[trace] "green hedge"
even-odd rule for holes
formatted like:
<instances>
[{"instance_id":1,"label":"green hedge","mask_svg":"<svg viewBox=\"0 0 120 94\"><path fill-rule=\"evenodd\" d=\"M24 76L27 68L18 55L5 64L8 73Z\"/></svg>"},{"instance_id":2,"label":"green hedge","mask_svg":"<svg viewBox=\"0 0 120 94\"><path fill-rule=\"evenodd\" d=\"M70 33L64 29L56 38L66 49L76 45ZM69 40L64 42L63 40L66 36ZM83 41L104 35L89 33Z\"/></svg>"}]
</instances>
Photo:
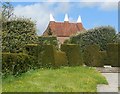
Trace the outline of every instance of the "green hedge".
<instances>
[{"instance_id":1,"label":"green hedge","mask_svg":"<svg viewBox=\"0 0 120 94\"><path fill-rule=\"evenodd\" d=\"M2 53L2 71L3 75L10 74L11 74L15 75L20 74L24 72L25 72L31 68L31 62L35 61L31 58L33 57L28 56L27 54L21 53Z\"/></svg>"},{"instance_id":2,"label":"green hedge","mask_svg":"<svg viewBox=\"0 0 120 94\"><path fill-rule=\"evenodd\" d=\"M26 47L26 53L29 55L33 56L35 61L33 63L33 68L38 68L42 67L42 55L41 55L43 50L43 46L38 44L27 44Z\"/></svg>"},{"instance_id":3,"label":"green hedge","mask_svg":"<svg viewBox=\"0 0 120 94\"><path fill-rule=\"evenodd\" d=\"M105 64L101 63L101 56L99 52L99 48L100 49L98 45L94 44L93 45L87 46L84 52L83 59L84 57L84 63L88 66L99 67L103 67L104 65Z\"/></svg>"},{"instance_id":4,"label":"green hedge","mask_svg":"<svg viewBox=\"0 0 120 94\"><path fill-rule=\"evenodd\" d=\"M120 66L120 61L118 59L120 56L119 52L118 54L120 48L120 44L116 43L113 44L112 42L110 45L110 42L107 46L107 53L109 60L110 64L114 67L116 67Z\"/></svg>"},{"instance_id":5,"label":"green hedge","mask_svg":"<svg viewBox=\"0 0 120 94\"><path fill-rule=\"evenodd\" d=\"M2 25L2 51L5 52L9 52L14 53L23 52L24 48L25 45L29 43L36 43L38 41L36 31L35 23L33 22L29 19L21 18L16 18L18 19L14 19L7 21L3 22Z\"/></svg>"},{"instance_id":6,"label":"green hedge","mask_svg":"<svg viewBox=\"0 0 120 94\"><path fill-rule=\"evenodd\" d=\"M55 48L53 48L53 45L44 45L43 49L44 47L44 50L42 54L42 65L46 67L50 67L55 66L54 55Z\"/></svg>"},{"instance_id":7,"label":"green hedge","mask_svg":"<svg viewBox=\"0 0 120 94\"><path fill-rule=\"evenodd\" d=\"M57 37L53 36L47 36L49 37L43 36L39 36L38 39L38 43L40 44L44 44L48 45L46 44L50 45L50 44L55 46L58 47L58 44Z\"/></svg>"},{"instance_id":8,"label":"green hedge","mask_svg":"<svg viewBox=\"0 0 120 94\"><path fill-rule=\"evenodd\" d=\"M43 48L44 49L42 53L42 65L46 67L57 67L61 66L66 65L67 59L66 58L66 54L63 52L55 50L57 49L52 45L44 45Z\"/></svg>"},{"instance_id":9,"label":"green hedge","mask_svg":"<svg viewBox=\"0 0 120 94\"><path fill-rule=\"evenodd\" d=\"M113 43L114 38L116 34L115 33L116 31L113 27L109 26L102 26L98 27L95 28L91 29L90 29L83 33L80 33L75 36L70 37L70 43L79 44L81 47L83 51L87 46L94 44L98 44L100 46L100 50L102 51L106 50L106 47L107 43Z\"/></svg>"},{"instance_id":10,"label":"green hedge","mask_svg":"<svg viewBox=\"0 0 120 94\"><path fill-rule=\"evenodd\" d=\"M55 51L55 55L54 53L55 59L55 66L57 67L61 66L65 66L68 65L67 61L68 63L66 53L61 51Z\"/></svg>"},{"instance_id":11,"label":"green hedge","mask_svg":"<svg viewBox=\"0 0 120 94\"><path fill-rule=\"evenodd\" d=\"M68 65L70 66L83 65L83 63L82 54L81 54L79 45L73 44L62 44L61 47L61 51L64 51L66 53L68 61Z\"/></svg>"},{"instance_id":12,"label":"green hedge","mask_svg":"<svg viewBox=\"0 0 120 94\"><path fill-rule=\"evenodd\" d=\"M100 56L101 60L100 59L101 63L103 63L105 65L112 65L108 62L108 58L107 53L106 51L99 51L101 58Z\"/></svg>"}]
</instances>

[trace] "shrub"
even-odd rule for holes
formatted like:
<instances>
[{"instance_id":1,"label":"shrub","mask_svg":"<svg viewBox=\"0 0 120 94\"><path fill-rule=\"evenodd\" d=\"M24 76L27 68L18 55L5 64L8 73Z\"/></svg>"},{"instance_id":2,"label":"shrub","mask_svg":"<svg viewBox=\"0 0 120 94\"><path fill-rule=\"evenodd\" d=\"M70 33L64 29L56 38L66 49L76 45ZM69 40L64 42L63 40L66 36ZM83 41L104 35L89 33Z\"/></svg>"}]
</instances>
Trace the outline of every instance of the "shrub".
<instances>
[{"instance_id":1,"label":"shrub","mask_svg":"<svg viewBox=\"0 0 120 94\"><path fill-rule=\"evenodd\" d=\"M87 47L86 48L84 52L83 59L84 57L84 62L87 66L100 67L101 67L105 64L101 63L101 60L99 50L99 46L95 44L94 44L92 45L91 45Z\"/></svg>"},{"instance_id":2,"label":"shrub","mask_svg":"<svg viewBox=\"0 0 120 94\"><path fill-rule=\"evenodd\" d=\"M42 55L41 54L43 50L43 46L38 44L27 44L26 47L26 53L29 55L33 56L35 61L34 62L32 66L34 67L32 68L38 68L42 67L42 56L41 58Z\"/></svg>"},{"instance_id":3,"label":"shrub","mask_svg":"<svg viewBox=\"0 0 120 94\"><path fill-rule=\"evenodd\" d=\"M107 46L107 53L109 60L110 64L114 67L119 67L120 65L120 60L119 62L118 57L120 57L119 53L118 52L120 48L120 44L116 43L109 43Z\"/></svg>"},{"instance_id":4,"label":"shrub","mask_svg":"<svg viewBox=\"0 0 120 94\"><path fill-rule=\"evenodd\" d=\"M54 55L55 48L53 48L53 45L44 45L43 49L44 48L42 55L42 65L46 67L50 67L55 66Z\"/></svg>"},{"instance_id":5,"label":"shrub","mask_svg":"<svg viewBox=\"0 0 120 94\"><path fill-rule=\"evenodd\" d=\"M99 51L101 58L100 62L101 61L100 63L106 65L110 65L110 63L108 61L108 57L106 51Z\"/></svg>"},{"instance_id":6,"label":"shrub","mask_svg":"<svg viewBox=\"0 0 120 94\"><path fill-rule=\"evenodd\" d=\"M46 44L51 45L49 44L56 46L54 47L58 47L58 42L56 37L54 36L47 36L49 37L43 36L39 36L38 38L38 42L39 44L43 44L46 45L44 44L48 45Z\"/></svg>"},{"instance_id":7,"label":"shrub","mask_svg":"<svg viewBox=\"0 0 120 94\"><path fill-rule=\"evenodd\" d=\"M2 53L2 72L5 76L7 74L11 74L15 75L20 74L24 72L25 72L30 69L31 63L32 61L33 63L32 57L30 57L26 54L22 53Z\"/></svg>"},{"instance_id":8,"label":"shrub","mask_svg":"<svg viewBox=\"0 0 120 94\"><path fill-rule=\"evenodd\" d=\"M38 44L28 44L24 47L26 47L27 54L37 57L38 57Z\"/></svg>"},{"instance_id":9,"label":"shrub","mask_svg":"<svg viewBox=\"0 0 120 94\"><path fill-rule=\"evenodd\" d=\"M61 51L55 51L55 55L54 53L55 59L55 66L57 67L64 66L68 65L67 61L68 63L66 53Z\"/></svg>"},{"instance_id":10,"label":"shrub","mask_svg":"<svg viewBox=\"0 0 120 94\"><path fill-rule=\"evenodd\" d=\"M85 48L90 45L94 44L98 44L100 46L100 50L106 50L106 47L107 43L113 43L113 40L115 36L115 31L116 33L115 29L109 26L103 26L105 27L101 26L103 27L99 27L92 29L86 31L86 32L78 34L79 35L73 36L71 37L70 40L71 43L78 44L80 45L83 51L84 51Z\"/></svg>"},{"instance_id":11,"label":"shrub","mask_svg":"<svg viewBox=\"0 0 120 94\"><path fill-rule=\"evenodd\" d=\"M5 52L9 52L14 53L23 52L24 48L25 45L29 43L36 43L37 39L36 28L34 22L31 21L31 20L23 18L16 18L18 19L13 19L9 21L6 21L2 23L2 51Z\"/></svg>"},{"instance_id":12,"label":"shrub","mask_svg":"<svg viewBox=\"0 0 120 94\"><path fill-rule=\"evenodd\" d=\"M57 51L55 47L52 45L44 45L43 49L44 49L42 53L42 65L46 67L55 67L53 68L58 67L64 65L66 65L67 60L66 59L66 54L63 52Z\"/></svg>"},{"instance_id":13,"label":"shrub","mask_svg":"<svg viewBox=\"0 0 120 94\"><path fill-rule=\"evenodd\" d=\"M68 65L70 66L83 65L83 61L82 56L80 50L79 45L73 44L62 44L61 47L61 51L64 51L66 53L68 61Z\"/></svg>"}]
</instances>

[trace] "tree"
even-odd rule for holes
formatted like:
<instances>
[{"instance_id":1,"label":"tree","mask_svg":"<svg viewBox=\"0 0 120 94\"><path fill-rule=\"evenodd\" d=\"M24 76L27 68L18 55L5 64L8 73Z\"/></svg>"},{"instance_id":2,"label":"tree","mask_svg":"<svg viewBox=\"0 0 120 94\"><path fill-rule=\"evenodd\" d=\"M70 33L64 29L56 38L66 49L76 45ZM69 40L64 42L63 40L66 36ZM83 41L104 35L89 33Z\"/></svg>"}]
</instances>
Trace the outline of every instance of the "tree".
<instances>
[{"instance_id":1,"label":"tree","mask_svg":"<svg viewBox=\"0 0 120 94\"><path fill-rule=\"evenodd\" d=\"M11 3L10 5L10 2L4 2L2 3L1 1L2 7L2 17L3 21L9 20L13 15L13 12L14 8Z\"/></svg>"},{"instance_id":2,"label":"tree","mask_svg":"<svg viewBox=\"0 0 120 94\"><path fill-rule=\"evenodd\" d=\"M24 50L25 45L29 43L31 44L32 43L36 43L37 41L37 37L35 23L33 22L29 19L21 18L16 18L18 19L9 20L11 21L6 21L2 23L3 28L2 29L2 51L5 52L13 52L11 53L15 52L13 53L23 52Z\"/></svg>"},{"instance_id":3,"label":"tree","mask_svg":"<svg viewBox=\"0 0 120 94\"><path fill-rule=\"evenodd\" d=\"M88 46L92 44L98 44L100 46L100 50L106 50L107 43L111 43L115 42L113 41L115 37L115 32L116 32L114 28L110 26L103 26L101 27L97 27L93 29L88 30L84 33L81 33L77 35L70 38L70 42L72 43L79 44L83 50Z\"/></svg>"}]
</instances>

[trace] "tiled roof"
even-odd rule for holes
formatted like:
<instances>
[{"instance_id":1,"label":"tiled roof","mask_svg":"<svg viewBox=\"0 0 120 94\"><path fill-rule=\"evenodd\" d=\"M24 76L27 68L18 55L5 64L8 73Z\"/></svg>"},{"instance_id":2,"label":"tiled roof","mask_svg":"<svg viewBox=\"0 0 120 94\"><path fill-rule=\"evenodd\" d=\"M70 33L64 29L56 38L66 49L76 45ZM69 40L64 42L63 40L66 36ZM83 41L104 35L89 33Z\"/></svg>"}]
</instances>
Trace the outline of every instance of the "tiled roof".
<instances>
[{"instance_id":1,"label":"tiled roof","mask_svg":"<svg viewBox=\"0 0 120 94\"><path fill-rule=\"evenodd\" d=\"M58 37L68 37L77 33L77 32L81 32L79 31L84 30L84 28L82 24L83 23L76 23L64 22L60 22L50 21L50 22L46 30L43 34L44 36L48 36L49 34L48 35L49 29L51 31L52 35L56 35Z\"/></svg>"}]
</instances>

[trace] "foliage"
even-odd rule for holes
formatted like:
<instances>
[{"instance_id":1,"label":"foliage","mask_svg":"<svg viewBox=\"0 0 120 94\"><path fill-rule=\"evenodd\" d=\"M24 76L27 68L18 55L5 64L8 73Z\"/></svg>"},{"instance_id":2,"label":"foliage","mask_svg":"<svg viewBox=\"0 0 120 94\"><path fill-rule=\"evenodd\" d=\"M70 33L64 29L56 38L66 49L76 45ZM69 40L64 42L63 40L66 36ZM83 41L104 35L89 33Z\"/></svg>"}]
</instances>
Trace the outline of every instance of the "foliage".
<instances>
[{"instance_id":1,"label":"foliage","mask_svg":"<svg viewBox=\"0 0 120 94\"><path fill-rule=\"evenodd\" d=\"M66 65L67 62L66 55L64 52L58 51L56 49L53 45L44 45L43 49L44 49L41 55L42 55L42 65L49 68L52 67L54 68L59 67L63 65Z\"/></svg>"},{"instance_id":2,"label":"foliage","mask_svg":"<svg viewBox=\"0 0 120 94\"><path fill-rule=\"evenodd\" d=\"M27 54L21 53L2 53L2 72L4 76L7 75L11 74L16 75L20 74L24 72L25 72L31 68L30 65L31 67L31 61L33 63L32 57L28 56Z\"/></svg>"},{"instance_id":3,"label":"foliage","mask_svg":"<svg viewBox=\"0 0 120 94\"><path fill-rule=\"evenodd\" d=\"M61 51L64 51L66 53L68 61L68 65L70 66L83 65L83 61L81 51L80 53L79 45L73 44L65 44L61 45Z\"/></svg>"},{"instance_id":4,"label":"foliage","mask_svg":"<svg viewBox=\"0 0 120 94\"><path fill-rule=\"evenodd\" d=\"M38 43L43 45L47 44L45 45L49 44L48 45L52 44L53 45L57 48L58 48L58 44L57 37L53 36L47 36L49 37L43 36L39 36L38 39Z\"/></svg>"},{"instance_id":5,"label":"foliage","mask_svg":"<svg viewBox=\"0 0 120 94\"><path fill-rule=\"evenodd\" d=\"M116 37L114 38L114 42L117 43L119 43L120 45L120 31L117 35L116 33Z\"/></svg>"},{"instance_id":6,"label":"foliage","mask_svg":"<svg viewBox=\"0 0 120 94\"><path fill-rule=\"evenodd\" d=\"M107 43L112 43L115 36L115 31L116 33L115 29L109 26L101 26L103 27L99 27L92 29L85 31L87 32L81 33L79 34L70 38L70 42L72 43L79 44L84 52L84 49L88 46L92 44L98 44L100 46L100 50L106 50L106 47Z\"/></svg>"},{"instance_id":7,"label":"foliage","mask_svg":"<svg viewBox=\"0 0 120 94\"><path fill-rule=\"evenodd\" d=\"M92 45L87 46L84 52L83 59L84 57L84 63L88 66L99 67L103 67L104 63L103 65L103 62L101 62L101 57L99 51L100 50L98 45L94 44Z\"/></svg>"},{"instance_id":8,"label":"foliage","mask_svg":"<svg viewBox=\"0 0 120 94\"><path fill-rule=\"evenodd\" d=\"M23 52L24 48L25 45L29 43L36 43L37 39L36 32L36 28L34 22L33 23L30 19L20 18L16 18L18 19L13 19L9 21L3 22L2 25L3 26L2 33L2 51L5 52L18 52L16 53L20 52Z\"/></svg>"},{"instance_id":9,"label":"foliage","mask_svg":"<svg viewBox=\"0 0 120 94\"><path fill-rule=\"evenodd\" d=\"M99 72L92 68L86 67L63 67L59 69L41 69L28 71L28 72L23 74L19 77L15 78L15 77L10 76L2 81L2 88L3 92L77 92L75 91L80 92L97 92L97 84L107 84L107 82L104 76L102 76Z\"/></svg>"},{"instance_id":10,"label":"foliage","mask_svg":"<svg viewBox=\"0 0 120 94\"><path fill-rule=\"evenodd\" d=\"M107 46L107 53L109 60L108 62L114 67L120 67L120 61L118 59L120 56L119 52L120 46L120 44L116 43L109 43Z\"/></svg>"},{"instance_id":11,"label":"foliage","mask_svg":"<svg viewBox=\"0 0 120 94\"><path fill-rule=\"evenodd\" d=\"M101 62L99 63L106 65L110 65L109 61L107 60L109 59L107 55L107 52L105 51L99 51L100 55L100 60Z\"/></svg>"}]
</instances>

